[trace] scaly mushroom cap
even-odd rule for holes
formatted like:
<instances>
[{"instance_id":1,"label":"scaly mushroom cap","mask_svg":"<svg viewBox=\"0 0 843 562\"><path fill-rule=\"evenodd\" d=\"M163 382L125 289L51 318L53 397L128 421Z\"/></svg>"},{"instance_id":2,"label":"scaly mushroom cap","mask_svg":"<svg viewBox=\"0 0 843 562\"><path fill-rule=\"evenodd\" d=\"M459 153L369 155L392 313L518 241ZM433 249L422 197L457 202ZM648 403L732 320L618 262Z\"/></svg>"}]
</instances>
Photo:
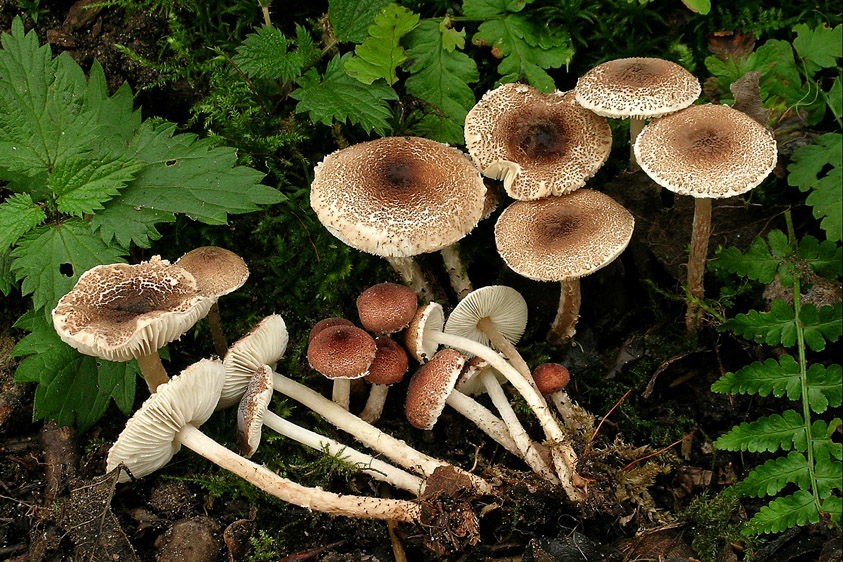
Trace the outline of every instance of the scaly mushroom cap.
<instances>
[{"instance_id":1,"label":"scaly mushroom cap","mask_svg":"<svg viewBox=\"0 0 843 562\"><path fill-rule=\"evenodd\" d=\"M533 377L537 387L542 394L546 396L564 389L567 385L570 379L570 375L568 369L561 365L556 363L545 363L536 367L533 372Z\"/></svg>"},{"instance_id":2,"label":"scaly mushroom cap","mask_svg":"<svg viewBox=\"0 0 843 562\"><path fill-rule=\"evenodd\" d=\"M583 107L601 116L615 118L654 118L669 114L689 106L700 96L701 88L698 79L680 65L663 59L638 57L612 60L598 65L579 78L575 91L577 101Z\"/></svg>"},{"instance_id":3,"label":"scaly mushroom cap","mask_svg":"<svg viewBox=\"0 0 843 562\"><path fill-rule=\"evenodd\" d=\"M481 379L480 375L489 369L501 385L506 382L505 376L493 369L485 359L475 356L466 361L460 374L457 382L455 388L464 394L471 395L476 395L486 393L486 388Z\"/></svg>"},{"instance_id":4,"label":"scaly mushroom cap","mask_svg":"<svg viewBox=\"0 0 843 562\"><path fill-rule=\"evenodd\" d=\"M220 395L218 410L238 403L254 375L255 371L260 370L265 364L273 369L285 352L289 338L285 323L282 317L276 314L265 317L246 334L230 346L223 360L226 373L226 379Z\"/></svg>"},{"instance_id":5,"label":"scaly mushroom cap","mask_svg":"<svg viewBox=\"0 0 843 562\"><path fill-rule=\"evenodd\" d=\"M268 365L264 365L253 374L241 399L238 407L237 424L238 429L237 436L238 448L242 456L250 458L257 449L260 443L264 416L273 395L272 370Z\"/></svg>"},{"instance_id":6,"label":"scaly mushroom cap","mask_svg":"<svg viewBox=\"0 0 843 562\"><path fill-rule=\"evenodd\" d=\"M122 264L100 265L82 274L73 289L60 299L52 314L54 327L61 340L83 353L112 361L127 361L133 358L149 355L179 337L207 313L216 300L199 293L193 274L154 255L149 261L134 265Z\"/></svg>"},{"instance_id":7,"label":"scaly mushroom cap","mask_svg":"<svg viewBox=\"0 0 843 562\"><path fill-rule=\"evenodd\" d=\"M350 326L354 326L353 322L344 318L330 317L332 318L326 318L316 323L311 329L308 339L308 345L318 333L327 328L340 325Z\"/></svg>"},{"instance_id":8,"label":"scaly mushroom cap","mask_svg":"<svg viewBox=\"0 0 843 562\"><path fill-rule=\"evenodd\" d=\"M634 218L627 210L605 194L587 189L581 189L569 195L527 202L515 201L500 216L495 227L495 237L498 251L508 266L521 275L535 280L554 281L572 280L593 273L613 261L627 247L633 231Z\"/></svg>"},{"instance_id":9,"label":"scaly mushroom cap","mask_svg":"<svg viewBox=\"0 0 843 562\"><path fill-rule=\"evenodd\" d=\"M362 325L366 330L378 334L389 334L400 331L407 327L413 318L418 307L418 301L415 292L407 286L393 283L381 283L365 289L358 297L356 303L359 318Z\"/></svg>"},{"instance_id":10,"label":"scaly mushroom cap","mask_svg":"<svg viewBox=\"0 0 843 562\"><path fill-rule=\"evenodd\" d=\"M431 302L418 308L415 316L406 330L404 336L405 346L410 355L421 363L429 360L437 351L439 344L425 340L425 330L442 331L445 323L444 311L441 305L435 302Z\"/></svg>"},{"instance_id":11,"label":"scaly mushroom cap","mask_svg":"<svg viewBox=\"0 0 843 562\"><path fill-rule=\"evenodd\" d=\"M228 294L241 287L249 277L249 270L242 258L233 252L223 248L211 246L197 248L186 253L175 264L190 272L196 280L199 291L207 296L218 297Z\"/></svg>"},{"instance_id":12,"label":"scaly mushroom cap","mask_svg":"<svg viewBox=\"0 0 843 562\"><path fill-rule=\"evenodd\" d=\"M502 180L508 195L519 200L528 200L569 193L583 186L605 162L611 150L611 131L606 120L582 108L575 100L572 92L554 92L546 95L525 84L506 84L486 93L467 115L465 125L466 147L486 176Z\"/></svg>"},{"instance_id":13,"label":"scaly mushroom cap","mask_svg":"<svg viewBox=\"0 0 843 562\"><path fill-rule=\"evenodd\" d=\"M509 341L514 344L522 337L527 324L528 308L526 302L520 293L511 287L500 285L493 285L480 288L468 294L458 303L449 316L444 328L444 332L465 337L489 346L491 340L476 326L480 320L488 317L500 333Z\"/></svg>"},{"instance_id":14,"label":"scaly mushroom cap","mask_svg":"<svg viewBox=\"0 0 843 562\"><path fill-rule=\"evenodd\" d=\"M365 331L354 326L339 325L326 328L315 335L308 346L307 353L308 364L328 378L343 378L352 379L362 377L366 375L376 355L377 347L373 338Z\"/></svg>"},{"instance_id":15,"label":"scaly mushroom cap","mask_svg":"<svg viewBox=\"0 0 843 562\"><path fill-rule=\"evenodd\" d=\"M400 345L390 338L384 336L375 338L375 343L377 347L376 355L369 369L369 373L365 376L365 380L371 384L390 385L395 384L401 381L408 368L408 357L406 351Z\"/></svg>"},{"instance_id":16,"label":"scaly mushroom cap","mask_svg":"<svg viewBox=\"0 0 843 562\"><path fill-rule=\"evenodd\" d=\"M413 375L408 387L405 408L406 416L411 425L419 429L430 430L435 424L444 408L448 396L453 389L467 359L459 352L452 349L444 349L438 352Z\"/></svg>"},{"instance_id":17,"label":"scaly mushroom cap","mask_svg":"<svg viewBox=\"0 0 843 562\"><path fill-rule=\"evenodd\" d=\"M187 368L168 382L159 386L156 390L132 416L108 453L106 470L110 471L122 464L128 468L134 478L140 478L153 472L166 465L181 447L176 441L176 434L187 425L201 426L212 414L225 378L225 371L221 361L204 359ZM131 478L123 471L117 481L126 482Z\"/></svg>"},{"instance_id":18,"label":"scaly mushroom cap","mask_svg":"<svg viewBox=\"0 0 843 562\"><path fill-rule=\"evenodd\" d=\"M471 161L459 150L431 140L414 137L389 137L350 146L329 155L315 167L311 189L311 205L320 221L333 235L354 248L384 257L406 257L441 249L458 241L475 227L482 214L486 189L479 172Z\"/></svg>"},{"instance_id":19,"label":"scaly mushroom cap","mask_svg":"<svg viewBox=\"0 0 843 562\"><path fill-rule=\"evenodd\" d=\"M694 106L647 124L634 145L636 158L642 169L657 183L676 193L697 197L714 198L730 197L747 192L762 182L775 166L777 161L777 146L773 135L761 125L744 113L724 105L707 104Z\"/></svg>"}]
</instances>

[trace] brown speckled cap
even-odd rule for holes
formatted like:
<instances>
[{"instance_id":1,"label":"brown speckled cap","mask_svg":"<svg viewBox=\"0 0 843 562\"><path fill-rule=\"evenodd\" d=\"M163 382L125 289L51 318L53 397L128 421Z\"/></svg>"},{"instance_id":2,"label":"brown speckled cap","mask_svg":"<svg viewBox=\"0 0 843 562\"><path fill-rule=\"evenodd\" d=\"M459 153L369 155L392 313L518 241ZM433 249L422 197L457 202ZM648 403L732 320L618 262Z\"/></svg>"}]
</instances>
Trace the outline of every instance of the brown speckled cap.
<instances>
[{"instance_id":1,"label":"brown speckled cap","mask_svg":"<svg viewBox=\"0 0 843 562\"><path fill-rule=\"evenodd\" d=\"M377 347L376 355L369 369L369 373L365 376L365 380L371 384L390 385L395 384L401 381L408 368L408 357L406 351L397 343L389 337L382 336L375 338L375 343Z\"/></svg>"},{"instance_id":2,"label":"brown speckled cap","mask_svg":"<svg viewBox=\"0 0 843 562\"><path fill-rule=\"evenodd\" d=\"M376 354L377 348L373 338L365 331L354 326L337 325L326 328L313 337L308 346L307 353L308 362L311 367L329 378L344 378L353 379L365 376Z\"/></svg>"},{"instance_id":3,"label":"brown speckled cap","mask_svg":"<svg viewBox=\"0 0 843 562\"><path fill-rule=\"evenodd\" d=\"M215 299L199 293L193 274L154 255L149 261L134 265L122 264L100 265L82 274L73 289L62 298L52 312L53 324L61 340L83 353L112 361L127 361L133 358L150 354L176 339L207 314Z\"/></svg>"},{"instance_id":4,"label":"brown speckled cap","mask_svg":"<svg viewBox=\"0 0 843 562\"><path fill-rule=\"evenodd\" d=\"M443 349L437 353L413 375L408 388L405 407L407 419L415 428L428 430L432 429L444 408L448 396L453 389L465 363L466 359L460 352L452 349Z\"/></svg>"},{"instance_id":5,"label":"brown speckled cap","mask_svg":"<svg viewBox=\"0 0 843 562\"><path fill-rule=\"evenodd\" d=\"M233 252L223 248L212 246L198 247L186 253L175 264L190 272L196 280L199 291L209 296L218 297L228 294L241 287L249 277L249 270L242 258Z\"/></svg>"},{"instance_id":6,"label":"brown speckled cap","mask_svg":"<svg viewBox=\"0 0 843 562\"><path fill-rule=\"evenodd\" d=\"M257 449L261 440L264 416L273 396L272 370L268 365L264 365L253 374L239 403L237 419L237 436L238 448L241 455L247 458L251 457Z\"/></svg>"},{"instance_id":7,"label":"brown speckled cap","mask_svg":"<svg viewBox=\"0 0 843 562\"><path fill-rule=\"evenodd\" d=\"M365 289L357 298L356 305L360 322L365 329L376 334L389 334L400 331L407 327L413 318L418 307L418 302L416 294L410 287L394 283L381 283Z\"/></svg>"},{"instance_id":8,"label":"brown speckled cap","mask_svg":"<svg viewBox=\"0 0 843 562\"><path fill-rule=\"evenodd\" d=\"M482 215L486 190L479 171L466 155L457 149L431 140L415 137L389 137L353 145L328 155L314 170L310 202L320 221L334 235L347 244L362 251L385 257L406 257L441 249L458 241L475 227Z\"/></svg>"},{"instance_id":9,"label":"brown speckled cap","mask_svg":"<svg viewBox=\"0 0 843 562\"><path fill-rule=\"evenodd\" d=\"M424 362L430 359L437 351L439 344L425 340L425 332L429 330L436 331L441 331L445 323L444 311L441 305L435 302L431 302L418 308L415 316L406 330L404 336L405 346L410 355L420 362Z\"/></svg>"},{"instance_id":10,"label":"brown speckled cap","mask_svg":"<svg viewBox=\"0 0 843 562\"><path fill-rule=\"evenodd\" d=\"M344 318L332 317L330 318L326 318L317 322L312 328L309 334L308 343L320 332L325 329L330 327L339 325L354 326L353 322Z\"/></svg>"},{"instance_id":11,"label":"brown speckled cap","mask_svg":"<svg viewBox=\"0 0 843 562\"><path fill-rule=\"evenodd\" d=\"M549 395L565 388L570 380L570 375L568 369L557 363L545 363L536 367L533 372L533 378L539 391L544 395Z\"/></svg>"},{"instance_id":12,"label":"brown speckled cap","mask_svg":"<svg viewBox=\"0 0 843 562\"><path fill-rule=\"evenodd\" d=\"M260 321L246 334L230 346L223 360L226 372L226 378L217 408L224 408L239 402L255 371L266 365L273 369L286 350L289 338L285 323L282 317L276 314L268 316Z\"/></svg>"},{"instance_id":13,"label":"brown speckled cap","mask_svg":"<svg viewBox=\"0 0 843 562\"><path fill-rule=\"evenodd\" d=\"M663 59L635 57L612 60L598 65L579 78L575 91L577 101L583 107L601 116L615 118L655 118L675 112L692 104L700 95L701 87L697 78L678 64Z\"/></svg>"},{"instance_id":14,"label":"brown speckled cap","mask_svg":"<svg viewBox=\"0 0 843 562\"><path fill-rule=\"evenodd\" d=\"M506 84L486 93L468 114L465 126L466 147L486 176L502 180L508 195L519 200L529 200L568 193L583 186L605 162L611 150L612 137L610 128L605 119L581 107L575 100L572 92L555 92L545 95L525 84Z\"/></svg>"},{"instance_id":15,"label":"brown speckled cap","mask_svg":"<svg viewBox=\"0 0 843 562\"><path fill-rule=\"evenodd\" d=\"M643 170L657 183L679 194L708 198L730 197L747 192L762 182L775 166L777 159L777 146L773 135L761 125L744 113L724 105L705 104L693 106L648 124L639 136L634 147L636 159Z\"/></svg>"},{"instance_id":16,"label":"brown speckled cap","mask_svg":"<svg viewBox=\"0 0 843 562\"><path fill-rule=\"evenodd\" d=\"M627 210L605 194L593 190L581 189L569 195L526 202L516 201L501 213L495 227L495 238L498 251L508 266L521 275L535 280L554 281L572 280L593 273L611 262L627 247L633 231L634 218Z\"/></svg>"}]
</instances>

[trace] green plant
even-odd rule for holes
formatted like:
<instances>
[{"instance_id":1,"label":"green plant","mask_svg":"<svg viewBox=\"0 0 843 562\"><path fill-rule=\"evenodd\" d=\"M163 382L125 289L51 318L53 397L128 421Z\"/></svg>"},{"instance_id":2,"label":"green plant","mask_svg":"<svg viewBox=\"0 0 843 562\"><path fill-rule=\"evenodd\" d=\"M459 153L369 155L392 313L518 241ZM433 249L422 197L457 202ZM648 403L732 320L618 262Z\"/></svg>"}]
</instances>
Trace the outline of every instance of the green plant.
<instances>
[{"instance_id":1,"label":"green plant","mask_svg":"<svg viewBox=\"0 0 843 562\"><path fill-rule=\"evenodd\" d=\"M22 20L15 18L10 34L3 34L0 55L0 179L7 194L0 207L1 290L7 295L19 285L22 295L32 295L32 308L15 325L29 332L12 351L12 356L27 356L17 368L16 380L37 383L34 419L49 418L67 426L75 421L82 431L100 419L112 398L125 413L132 407L137 366L116 364L81 356L60 341L51 327L50 312L83 272L99 264L122 262L132 246L147 248L161 236L155 225L174 221L179 214L207 224L226 224L229 214L247 213L282 200L277 190L260 184L262 173L237 165L233 149L215 147L191 134L175 134L175 124L142 118L134 108L131 90L125 84L109 97L102 68L95 62L87 79L78 64L66 54L53 58L49 46L39 46L34 33L25 34Z\"/></svg>"}]
</instances>

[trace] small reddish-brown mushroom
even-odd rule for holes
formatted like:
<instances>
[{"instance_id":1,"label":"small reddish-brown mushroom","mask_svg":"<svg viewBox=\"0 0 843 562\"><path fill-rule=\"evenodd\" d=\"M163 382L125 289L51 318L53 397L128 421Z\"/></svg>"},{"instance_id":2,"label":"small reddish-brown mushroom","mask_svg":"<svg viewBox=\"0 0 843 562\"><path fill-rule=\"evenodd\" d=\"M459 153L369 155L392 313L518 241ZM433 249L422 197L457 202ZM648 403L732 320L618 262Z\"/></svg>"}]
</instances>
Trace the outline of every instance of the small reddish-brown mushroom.
<instances>
[{"instance_id":1,"label":"small reddish-brown mushroom","mask_svg":"<svg viewBox=\"0 0 843 562\"><path fill-rule=\"evenodd\" d=\"M371 385L367 402L359 415L361 419L369 423L375 423L380 417L388 395L389 387L402 381L409 364L407 353L401 346L389 337L381 336L374 339L377 349L375 357L364 380Z\"/></svg>"},{"instance_id":2,"label":"small reddish-brown mushroom","mask_svg":"<svg viewBox=\"0 0 843 562\"><path fill-rule=\"evenodd\" d=\"M569 370L559 363L545 363L536 367L533 372L533 377L541 393L552 400L568 428L572 430L582 430L582 425L574 411L574 406L565 389L570 380Z\"/></svg>"},{"instance_id":3,"label":"small reddish-brown mushroom","mask_svg":"<svg viewBox=\"0 0 843 562\"><path fill-rule=\"evenodd\" d=\"M315 335L308 345L307 360L311 367L333 381L333 401L347 410L349 406L350 380L363 377L367 374L376 354L377 348L373 338L365 331L354 326L336 325L324 329Z\"/></svg>"},{"instance_id":4,"label":"small reddish-brown mushroom","mask_svg":"<svg viewBox=\"0 0 843 562\"><path fill-rule=\"evenodd\" d=\"M381 283L365 289L357 298L356 305L361 325L367 330L379 335L390 334L401 331L407 327L414 316L418 306L417 296L408 286L391 283Z\"/></svg>"}]
</instances>

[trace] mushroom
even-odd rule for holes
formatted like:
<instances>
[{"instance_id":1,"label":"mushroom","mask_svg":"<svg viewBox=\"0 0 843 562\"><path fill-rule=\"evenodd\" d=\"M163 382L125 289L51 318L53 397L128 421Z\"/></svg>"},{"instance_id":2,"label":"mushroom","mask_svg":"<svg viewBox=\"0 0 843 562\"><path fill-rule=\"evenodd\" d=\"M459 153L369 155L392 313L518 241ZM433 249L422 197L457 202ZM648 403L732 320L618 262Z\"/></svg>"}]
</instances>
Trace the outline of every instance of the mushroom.
<instances>
[{"instance_id":1,"label":"mushroom","mask_svg":"<svg viewBox=\"0 0 843 562\"><path fill-rule=\"evenodd\" d=\"M635 144L634 150L642 169L658 184L678 194L694 196L695 208L687 276L687 289L689 297L686 315L686 329L694 333L700 326L702 319L699 303L704 297L703 281L711 226L712 198L722 198L740 195L759 185L775 167L777 160L777 146L774 136L763 126L742 112L723 105L706 104L691 107L652 122L642 132Z\"/></svg>"},{"instance_id":2,"label":"mushroom","mask_svg":"<svg viewBox=\"0 0 843 562\"><path fill-rule=\"evenodd\" d=\"M418 306L417 297L413 290L406 286L393 283L381 283L365 289L356 299L356 305L361 325L370 332L381 335L394 333L405 329L413 318Z\"/></svg>"},{"instance_id":3,"label":"mushroom","mask_svg":"<svg viewBox=\"0 0 843 562\"><path fill-rule=\"evenodd\" d=\"M635 57L607 61L591 69L578 80L575 90L576 100L583 107L603 117L630 119L630 168L634 171L638 169L633 146L647 119L665 116L689 106L698 98L702 90L698 79L678 64L663 59Z\"/></svg>"},{"instance_id":4,"label":"mushroom","mask_svg":"<svg viewBox=\"0 0 843 562\"><path fill-rule=\"evenodd\" d=\"M335 325L322 329L310 340L307 350L307 358L309 366L333 381L332 400L348 411L350 394L350 380L366 376L376 355L377 347L372 337L365 331L354 326Z\"/></svg>"},{"instance_id":5,"label":"mushroom","mask_svg":"<svg viewBox=\"0 0 843 562\"><path fill-rule=\"evenodd\" d=\"M263 425L267 426L283 436L309 447L340 459L352 465L359 471L399 488L417 495L422 491L423 482L420 478L370 455L358 451L295 424L279 416L267 408L273 395L272 370L269 366L265 365L255 372L240 402L238 409L238 444L241 454L249 459L259 447Z\"/></svg>"},{"instance_id":6,"label":"mushroom","mask_svg":"<svg viewBox=\"0 0 843 562\"><path fill-rule=\"evenodd\" d=\"M549 396L557 408L566 426L573 430L581 430L583 426L574 411L574 407L571 400L564 389L570 380L569 370L559 363L546 363L537 366L533 373L533 377L540 392L545 396Z\"/></svg>"},{"instance_id":7,"label":"mushroom","mask_svg":"<svg viewBox=\"0 0 843 562\"><path fill-rule=\"evenodd\" d=\"M575 473L577 458L565 435L551 414L544 399L532 385L503 358L490 348L468 338L443 332L444 313L440 304L432 302L419 308L415 318L405 333L405 345L409 353L422 363L432 357L441 344L481 357L505 377L522 396L539 421L549 442L554 465L562 486L571 501L580 501L584 499L582 487L585 482Z\"/></svg>"},{"instance_id":8,"label":"mushroom","mask_svg":"<svg viewBox=\"0 0 843 562\"><path fill-rule=\"evenodd\" d=\"M305 487L281 477L262 466L254 463L227 449L198 429L213 414L225 376L225 370L220 361L203 360L190 366L154 393L132 417L110 450L107 459L108 472L122 465L128 470L117 477L120 482L128 481L130 473L135 478L143 477L166 465L183 445L221 467L239 476L264 491L282 500L302 507L336 515L410 522L419 522L422 507L414 502L329 493L318 488Z\"/></svg>"},{"instance_id":9,"label":"mushroom","mask_svg":"<svg viewBox=\"0 0 843 562\"><path fill-rule=\"evenodd\" d=\"M459 150L431 140L415 137L388 137L353 145L330 154L315 167L310 199L311 205L320 221L333 235L354 248L386 258L416 293L427 299L430 295L430 289L417 263L411 257L415 255L439 250L455 243L475 227L482 214L486 189L479 172L471 161Z\"/></svg>"},{"instance_id":10,"label":"mushroom","mask_svg":"<svg viewBox=\"0 0 843 562\"><path fill-rule=\"evenodd\" d=\"M308 345L318 333L327 328L340 325L350 326L354 326L354 323L344 318L330 317L319 321L312 327L308 337Z\"/></svg>"},{"instance_id":11,"label":"mushroom","mask_svg":"<svg viewBox=\"0 0 843 562\"><path fill-rule=\"evenodd\" d=\"M135 265L115 264L97 266L82 274L73 289L61 298L52 312L53 325L61 340L82 353L111 361L124 362L135 358L151 392L169 379L158 354L158 349L178 338L208 312L214 300L199 291L193 274L154 255L149 261Z\"/></svg>"},{"instance_id":12,"label":"mushroom","mask_svg":"<svg viewBox=\"0 0 843 562\"><path fill-rule=\"evenodd\" d=\"M507 193L517 200L532 200L549 196L566 194L583 186L605 162L611 150L611 131L606 119L584 109L575 101L573 93L556 91L545 95L531 87L523 84L505 84L486 93L468 113L465 123L466 147L485 176L502 180Z\"/></svg>"},{"instance_id":13,"label":"mushroom","mask_svg":"<svg viewBox=\"0 0 843 562\"><path fill-rule=\"evenodd\" d=\"M216 352L221 357L225 354L228 346L223 332L217 299L242 287L249 275L249 270L242 258L233 252L223 248L211 246L197 248L188 252L178 259L176 264L190 272L196 280L199 291L207 296L214 298L214 302L208 314L210 329Z\"/></svg>"},{"instance_id":14,"label":"mushroom","mask_svg":"<svg viewBox=\"0 0 843 562\"><path fill-rule=\"evenodd\" d=\"M508 266L522 276L541 281L557 281L561 283L560 300L558 310L547 336L548 341L556 345L568 342L575 335L581 299L579 278L595 272L610 263L621 254L631 240L635 220L627 210L605 194L587 189L581 189L569 195L526 202L516 201L501 213L495 227L495 238L498 251Z\"/></svg>"},{"instance_id":15,"label":"mushroom","mask_svg":"<svg viewBox=\"0 0 843 562\"><path fill-rule=\"evenodd\" d=\"M374 339L377 349L375 357L364 380L371 385L367 402L358 417L369 423L375 423L381 416L388 392L390 386L401 382L408 368L408 357L406 352L402 347L389 337L381 336Z\"/></svg>"}]
</instances>

